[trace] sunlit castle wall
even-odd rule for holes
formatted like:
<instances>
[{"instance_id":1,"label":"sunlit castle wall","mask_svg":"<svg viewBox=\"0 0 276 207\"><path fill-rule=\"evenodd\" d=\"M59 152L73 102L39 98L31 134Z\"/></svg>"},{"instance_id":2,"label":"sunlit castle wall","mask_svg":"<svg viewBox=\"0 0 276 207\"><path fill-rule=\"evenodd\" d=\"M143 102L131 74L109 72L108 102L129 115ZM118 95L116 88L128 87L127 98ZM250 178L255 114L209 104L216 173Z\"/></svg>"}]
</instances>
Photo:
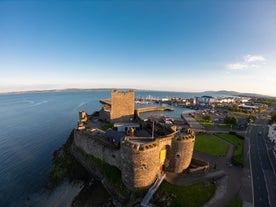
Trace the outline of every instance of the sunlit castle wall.
<instances>
[{"instance_id":1,"label":"sunlit castle wall","mask_svg":"<svg viewBox=\"0 0 276 207\"><path fill-rule=\"evenodd\" d=\"M180 173L187 169L191 163L193 152L195 140L195 135L192 133L188 134L181 134L177 137L172 140L171 151L170 164L168 170L176 173Z\"/></svg>"},{"instance_id":2,"label":"sunlit castle wall","mask_svg":"<svg viewBox=\"0 0 276 207\"><path fill-rule=\"evenodd\" d=\"M128 122L134 119L134 91L132 90L127 91L129 92L122 92L115 90L112 91L111 105L110 122L114 123L117 122Z\"/></svg>"},{"instance_id":3,"label":"sunlit castle wall","mask_svg":"<svg viewBox=\"0 0 276 207\"><path fill-rule=\"evenodd\" d=\"M144 144L134 143L127 140L121 143L121 163L122 179L124 183L129 189L142 188L149 187L155 180L157 175L161 168L159 157L159 150L157 142L152 142L148 144Z\"/></svg>"},{"instance_id":4,"label":"sunlit castle wall","mask_svg":"<svg viewBox=\"0 0 276 207\"><path fill-rule=\"evenodd\" d=\"M120 158L120 150L106 146L100 141L101 137L95 139L96 135L95 134L91 135L91 133L90 133L85 130L75 130L74 133L74 144L81 149L87 154L106 162L107 163L120 169L120 163L121 165ZM97 131L96 131L95 133L101 133ZM103 134L99 136L104 136Z\"/></svg>"}]
</instances>

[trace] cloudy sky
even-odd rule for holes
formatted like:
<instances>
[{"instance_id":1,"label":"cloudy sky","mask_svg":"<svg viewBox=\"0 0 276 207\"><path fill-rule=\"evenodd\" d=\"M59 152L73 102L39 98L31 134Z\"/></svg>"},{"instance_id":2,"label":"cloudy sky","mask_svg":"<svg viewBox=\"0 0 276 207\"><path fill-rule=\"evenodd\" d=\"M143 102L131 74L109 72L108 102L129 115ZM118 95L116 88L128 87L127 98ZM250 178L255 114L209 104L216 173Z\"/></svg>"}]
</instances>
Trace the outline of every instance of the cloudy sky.
<instances>
[{"instance_id":1,"label":"cloudy sky","mask_svg":"<svg viewBox=\"0 0 276 207\"><path fill-rule=\"evenodd\" d=\"M0 1L0 92L41 89L82 88L99 88L103 87L148 89L157 90L192 92L210 90L233 90L241 92L252 92L276 96L276 0L234 0L226 2L217 0L187 1L79 1L13 1Z\"/></svg>"}]
</instances>

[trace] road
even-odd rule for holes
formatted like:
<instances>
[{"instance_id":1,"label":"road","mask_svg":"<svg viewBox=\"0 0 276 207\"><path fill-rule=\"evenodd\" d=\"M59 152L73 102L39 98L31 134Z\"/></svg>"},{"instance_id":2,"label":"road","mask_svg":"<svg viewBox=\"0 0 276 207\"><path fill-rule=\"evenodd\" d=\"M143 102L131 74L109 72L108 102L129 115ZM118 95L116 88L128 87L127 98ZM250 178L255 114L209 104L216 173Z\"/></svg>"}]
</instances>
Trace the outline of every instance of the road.
<instances>
[{"instance_id":1,"label":"road","mask_svg":"<svg viewBox=\"0 0 276 207\"><path fill-rule=\"evenodd\" d=\"M254 207L276 207L276 177L273 170L268 156L266 143L268 127L267 126L267 120L263 119L258 119L255 124L250 126L247 132L247 136L249 140L249 145L250 151L249 151L251 167L253 187L254 203Z\"/></svg>"}]
</instances>

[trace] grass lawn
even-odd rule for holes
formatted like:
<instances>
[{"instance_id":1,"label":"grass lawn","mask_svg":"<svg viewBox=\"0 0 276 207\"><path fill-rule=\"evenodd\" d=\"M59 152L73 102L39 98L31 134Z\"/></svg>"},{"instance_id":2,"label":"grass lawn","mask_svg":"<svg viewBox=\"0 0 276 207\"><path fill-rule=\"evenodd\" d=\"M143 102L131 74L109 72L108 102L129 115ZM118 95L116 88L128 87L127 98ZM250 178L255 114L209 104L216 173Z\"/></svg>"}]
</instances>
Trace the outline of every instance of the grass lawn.
<instances>
[{"instance_id":1,"label":"grass lawn","mask_svg":"<svg viewBox=\"0 0 276 207\"><path fill-rule=\"evenodd\" d=\"M216 188L215 184L209 183L200 183L189 186L178 186L167 183L169 182L164 181L159 188L157 192L154 196L154 201L157 202L158 206L163 206L167 203L169 202L171 207L200 207L204 205L213 195L215 192Z\"/></svg>"},{"instance_id":2,"label":"grass lawn","mask_svg":"<svg viewBox=\"0 0 276 207\"><path fill-rule=\"evenodd\" d=\"M232 112L233 114L240 115L244 115L248 116L250 114L242 111L239 112Z\"/></svg>"},{"instance_id":3,"label":"grass lawn","mask_svg":"<svg viewBox=\"0 0 276 207\"><path fill-rule=\"evenodd\" d=\"M243 205L242 206L242 201L240 200L234 200L230 202L226 207L242 207Z\"/></svg>"},{"instance_id":4,"label":"grass lawn","mask_svg":"<svg viewBox=\"0 0 276 207\"><path fill-rule=\"evenodd\" d=\"M228 134L218 134L216 135L223 139L235 145L235 149L232 158L232 162L233 160L234 164L243 165L244 160L243 155L243 140L234 135Z\"/></svg>"},{"instance_id":5,"label":"grass lawn","mask_svg":"<svg viewBox=\"0 0 276 207\"><path fill-rule=\"evenodd\" d=\"M226 128L230 129L231 127L231 125L229 124L218 124L218 127L221 128Z\"/></svg>"},{"instance_id":6,"label":"grass lawn","mask_svg":"<svg viewBox=\"0 0 276 207\"><path fill-rule=\"evenodd\" d=\"M197 122L200 122L198 123L205 127L214 127L214 122L205 121L203 120L199 117L195 118Z\"/></svg>"},{"instance_id":7,"label":"grass lawn","mask_svg":"<svg viewBox=\"0 0 276 207\"><path fill-rule=\"evenodd\" d=\"M213 122L199 121L200 124L205 127L214 127L214 122Z\"/></svg>"},{"instance_id":8,"label":"grass lawn","mask_svg":"<svg viewBox=\"0 0 276 207\"><path fill-rule=\"evenodd\" d=\"M227 154L228 148L228 144L220 140L216 137L212 135L208 135L204 134L202 135L196 135L195 145L194 149L197 151L213 155L218 156L224 156Z\"/></svg>"}]
</instances>

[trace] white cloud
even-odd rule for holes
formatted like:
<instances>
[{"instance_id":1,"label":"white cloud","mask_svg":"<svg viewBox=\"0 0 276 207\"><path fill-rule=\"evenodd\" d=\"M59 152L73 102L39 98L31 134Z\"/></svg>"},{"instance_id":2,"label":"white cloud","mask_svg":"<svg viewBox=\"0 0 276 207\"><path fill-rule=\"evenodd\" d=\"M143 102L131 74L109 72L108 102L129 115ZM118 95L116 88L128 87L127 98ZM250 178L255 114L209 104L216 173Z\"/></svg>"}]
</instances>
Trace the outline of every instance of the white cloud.
<instances>
[{"instance_id":1,"label":"white cloud","mask_svg":"<svg viewBox=\"0 0 276 207\"><path fill-rule=\"evenodd\" d=\"M261 61L265 61L265 58L262 56L247 55L245 56L244 57L244 61L249 63L252 62Z\"/></svg>"},{"instance_id":2,"label":"white cloud","mask_svg":"<svg viewBox=\"0 0 276 207\"><path fill-rule=\"evenodd\" d=\"M248 65L241 63L232 63L234 64L229 64L227 65L228 69L233 70L240 70L248 68Z\"/></svg>"},{"instance_id":3,"label":"white cloud","mask_svg":"<svg viewBox=\"0 0 276 207\"><path fill-rule=\"evenodd\" d=\"M241 62L227 64L227 68L231 70L238 70L253 69L260 68L261 66L266 60L263 56L253 55L247 55L243 57L243 61Z\"/></svg>"}]
</instances>

